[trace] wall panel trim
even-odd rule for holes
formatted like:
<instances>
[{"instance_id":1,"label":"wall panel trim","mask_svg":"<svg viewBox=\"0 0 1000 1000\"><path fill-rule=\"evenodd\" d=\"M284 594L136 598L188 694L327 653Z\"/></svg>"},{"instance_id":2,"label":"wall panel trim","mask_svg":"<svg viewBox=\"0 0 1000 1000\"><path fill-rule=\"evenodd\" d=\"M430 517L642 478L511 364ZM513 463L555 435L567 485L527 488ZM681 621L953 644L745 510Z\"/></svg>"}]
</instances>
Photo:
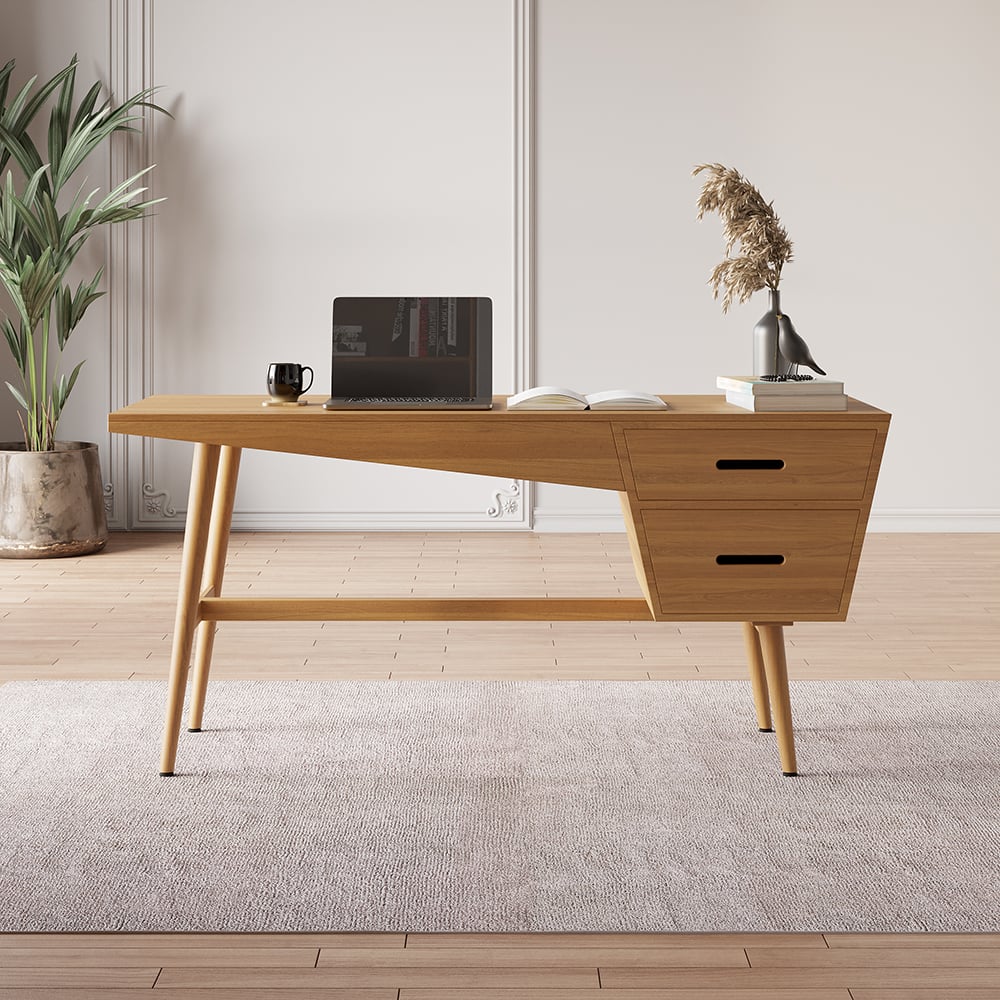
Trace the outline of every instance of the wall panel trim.
<instances>
[{"instance_id":1,"label":"wall panel trim","mask_svg":"<svg viewBox=\"0 0 1000 1000\"><path fill-rule=\"evenodd\" d=\"M533 373L534 268L533 253L534 223L532 194L533 132L533 25L535 0L514 0L511 13L513 156L512 222L513 254L511 275L514 335L511 368L514 392L530 385ZM155 392L154 352L153 267L155 217L116 234L109 260L109 281L112 291L112 409ZM531 527L531 483L499 480L488 492L480 511L419 512L403 509L375 514L364 512L308 512L236 509L233 527L262 530L426 530L463 529L504 530ZM183 527L186 511L157 481L155 440L112 440L109 494L114 512L113 527L146 530L174 530ZM109 0L110 56L113 89L120 94L155 85L155 0ZM156 163L156 122L147 117L144 135L116 150L112 176L123 179L137 162ZM157 179L153 170L151 188L156 194Z\"/></svg>"}]
</instances>

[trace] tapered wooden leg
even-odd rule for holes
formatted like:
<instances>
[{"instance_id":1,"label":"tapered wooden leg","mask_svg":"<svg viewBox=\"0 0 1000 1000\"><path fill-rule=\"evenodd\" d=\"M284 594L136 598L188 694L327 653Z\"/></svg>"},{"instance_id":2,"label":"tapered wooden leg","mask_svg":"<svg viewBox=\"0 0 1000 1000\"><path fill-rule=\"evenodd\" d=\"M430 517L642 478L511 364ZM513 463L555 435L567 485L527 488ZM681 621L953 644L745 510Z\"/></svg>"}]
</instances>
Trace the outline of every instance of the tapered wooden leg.
<instances>
[{"instance_id":1,"label":"tapered wooden leg","mask_svg":"<svg viewBox=\"0 0 1000 1000\"><path fill-rule=\"evenodd\" d=\"M759 731L764 732L773 732L768 688L759 636L756 626L751 622L743 622L743 632Z\"/></svg>"},{"instance_id":2,"label":"tapered wooden leg","mask_svg":"<svg viewBox=\"0 0 1000 1000\"><path fill-rule=\"evenodd\" d=\"M797 772L793 727L789 693L783 629L783 625L771 623L754 623L760 635L764 665L772 706L782 772L786 776L795 776Z\"/></svg>"},{"instance_id":3,"label":"tapered wooden leg","mask_svg":"<svg viewBox=\"0 0 1000 1000\"><path fill-rule=\"evenodd\" d=\"M201 596L221 596L241 454L241 449L223 445L220 456L207 547L207 557L202 583ZM197 627L193 667L192 690L188 726L190 732L201 731L217 622L203 620Z\"/></svg>"},{"instance_id":4,"label":"tapered wooden leg","mask_svg":"<svg viewBox=\"0 0 1000 1000\"><path fill-rule=\"evenodd\" d=\"M198 443L195 447L192 469L168 687L168 696L160 768L160 774L167 777L173 774L194 632L198 622L198 608L214 489L219 460L220 446Z\"/></svg>"}]
</instances>

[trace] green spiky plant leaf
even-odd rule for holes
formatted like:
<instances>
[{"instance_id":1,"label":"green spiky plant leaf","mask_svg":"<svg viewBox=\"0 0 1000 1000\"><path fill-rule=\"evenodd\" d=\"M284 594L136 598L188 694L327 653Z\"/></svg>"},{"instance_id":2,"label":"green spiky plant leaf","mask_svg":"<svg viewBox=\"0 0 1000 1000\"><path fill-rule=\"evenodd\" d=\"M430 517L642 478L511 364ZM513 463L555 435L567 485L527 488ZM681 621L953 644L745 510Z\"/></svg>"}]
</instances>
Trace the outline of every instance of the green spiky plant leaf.
<instances>
[{"instance_id":1,"label":"green spiky plant leaf","mask_svg":"<svg viewBox=\"0 0 1000 1000\"><path fill-rule=\"evenodd\" d=\"M0 281L12 307L0 325L21 379L21 386L7 385L20 408L26 449L50 450L54 447L57 424L79 374L82 362L68 375L59 373L59 357L90 305L105 293L100 288L103 270L71 287L69 269L90 235L103 226L141 218L161 199L141 199L148 189L138 185L152 167L137 172L98 200L99 188L84 194L85 183L71 193L69 183L88 159L116 133L140 131L146 111L167 112L150 101L155 89L144 89L116 106L109 98L101 102L101 83L95 83L75 105L77 58L42 85L33 77L7 101L14 64L13 59L0 68ZM30 127L46 104L50 104L44 159L32 137ZM20 183L15 180L14 166L20 172Z\"/></svg>"}]
</instances>

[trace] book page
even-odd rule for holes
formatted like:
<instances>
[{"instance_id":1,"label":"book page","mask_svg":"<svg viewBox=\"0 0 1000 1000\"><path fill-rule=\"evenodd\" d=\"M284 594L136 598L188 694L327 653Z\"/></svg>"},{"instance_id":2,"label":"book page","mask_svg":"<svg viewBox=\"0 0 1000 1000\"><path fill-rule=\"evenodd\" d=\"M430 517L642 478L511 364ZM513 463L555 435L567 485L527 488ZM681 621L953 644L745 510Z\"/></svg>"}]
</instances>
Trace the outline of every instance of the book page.
<instances>
[{"instance_id":1,"label":"book page","mask_svg":"<svg viewBox=\"0 0 1000 1000\"><path fill-rule=\"evenodd\" d=\"M571 389L554 386L540 386L527 389L508 398L507 403L507 409L587 409L587 399L579 393Z\"/></svg>"},{"instance_id":2,"label":"book page","mask_svg":"<svg viewBox=\"0 0 1000 1000\"><path fill-rule=\"evenodd\" d=\"M586 398L587 402L591 409L631 409L664 408L668 405L656 395L638 390L622 389L612 389L590 394Z\"/></svg>"}]
</instances>

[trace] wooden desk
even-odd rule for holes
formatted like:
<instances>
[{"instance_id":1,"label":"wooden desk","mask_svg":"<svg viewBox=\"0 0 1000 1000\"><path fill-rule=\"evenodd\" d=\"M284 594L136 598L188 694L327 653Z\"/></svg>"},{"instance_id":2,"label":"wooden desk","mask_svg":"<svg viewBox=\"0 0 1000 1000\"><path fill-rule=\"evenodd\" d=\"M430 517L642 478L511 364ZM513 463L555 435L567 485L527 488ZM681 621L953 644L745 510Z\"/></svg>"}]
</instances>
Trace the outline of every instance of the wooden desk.
<instances>
[{"instance_id":1,"label":"wooden desk","mask_svg":"<svg viewBox=\"0 0 1000 1000\"><path fill-rule=\"evenodd\" d=\"M506 411L506 397L496 397L493 411L325 411L320 407L264 408L260 396L154 396L109 415L110 432L195 442L170 673L160 774L173 775L192 650L194 669L189 731L201 730L214 638L212 622L228 620L589 620L742 621L759 730L776 732L783 774L797 773L782 627L799 620L832 621L846 619L890 416L855 399L843 413L750 413L725 403L723 396L667 396L667 411ZM241 451L247 448L617 490L620 496L642 599L307 599L223 598L221 594Z\"/></svg>"}]
</instances>

